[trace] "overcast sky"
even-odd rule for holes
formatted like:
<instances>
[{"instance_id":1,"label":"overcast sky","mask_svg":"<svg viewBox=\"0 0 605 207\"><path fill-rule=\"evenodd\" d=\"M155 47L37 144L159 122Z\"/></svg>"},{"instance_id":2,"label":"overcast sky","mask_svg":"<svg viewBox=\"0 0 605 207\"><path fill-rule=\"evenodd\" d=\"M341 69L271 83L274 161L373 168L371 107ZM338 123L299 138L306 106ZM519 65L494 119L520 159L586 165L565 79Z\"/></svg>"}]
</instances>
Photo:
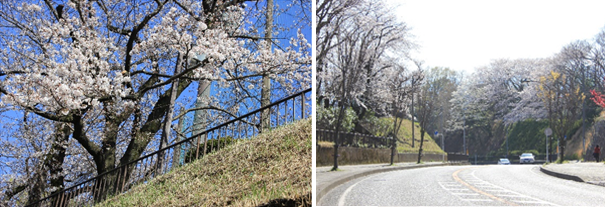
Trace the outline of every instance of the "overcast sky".
<instances>
[{"instance_id":1,"label":"overcast sky","mask_svg":"<svg viewBox=\"0 0 605 207\"><path fill-rule=\"evenodd\" d=\"M560 51L562 47L576 40L591 40L605 25L605 1L598 0L590 1L535 1L505 1L451 0L388 0L390 4L397 5L395 13L412 28L411 32L417 42L421 47L413 56L425 61L425 65L430 67L439 66L446 67L469 74L476 68L488 64L490 60L504 58L535 58L548 57Z\"/></svg>"}]
</instances>

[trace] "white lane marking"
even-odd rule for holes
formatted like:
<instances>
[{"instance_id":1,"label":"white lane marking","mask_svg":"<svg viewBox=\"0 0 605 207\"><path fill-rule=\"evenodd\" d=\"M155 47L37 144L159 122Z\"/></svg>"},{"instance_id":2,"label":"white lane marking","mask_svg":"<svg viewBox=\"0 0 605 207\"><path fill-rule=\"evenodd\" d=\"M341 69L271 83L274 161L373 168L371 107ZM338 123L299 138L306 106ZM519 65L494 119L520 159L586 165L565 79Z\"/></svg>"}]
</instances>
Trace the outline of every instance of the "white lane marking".
<instances>
[{"instance_id":1,"label":"white lane marking","mask_svg":"<svg viewBox=\"0 0 605 207\"><path fill-rule=\"evenodd\" d=\"M471 191L469 189L455 188L442 188L449 191Z\"/></svg>"},{"instance_id":2,"label":"white lane marking","mask_svg":"<svg viewBox=\"0 0 605 207\"><path fill-rule=\"evenodd\" d=\"M548 205L551 204L547 202L535 201L522 201L514 200L511 202L522 203L533 203L544 204Z\"/></svg>"},{"instance_id":3,"label":"white lane marking","mask_svg":"<svg viewBox=\"0 0 605 207\"><path fill-rule=\"evenodd\" d=\"M450 194L457 195L463 195L474 196L478 196L481 194L473 193L452 193Z\"/></svg>"},{"instance_id":4,"label":"white lane marking","mask_svg":"<svg viewBox=\"0 0 605 207\"><path fill-rule=\"evenodd\" d=\"M466 188L457 189L451 188L447 188L444 186L453 182L438 182L438 183L442 188L450 193L450 194L455 196L462 201L473 202L493 202L493 200L489 199L484 199L481 195L477 193L473 193L470 189ZM463 191L471 191L471 192L468 193Z\"/></svg>"},{"instance_id":5,"label":"white lane marking","mask_svg":"<svg viewBox=\"0 0 605 207\"><path fill-rule=\"evenodd\" d=\"M501 190L485 190L488 191L494 191L507 192L515 194L521 196L525 196L523 197L534 200L536 201L512 201L510 202L523 203L537 203L555 206L559 206L559 205L552 203L539 199L524 195L520 193L510 190L508 190L502 187L489 183L495 187L491 187L494 188L503 189ZM481 180L475 175L475 171L477 170L474 170L469 174L477 180ZM483 182L488 183L490 182L484 181L482 180Z\"/></svg>"},{"instance_id":6,"label":"white lane marking","mask_svg":"<svg viewBox=\"0 0 605 207\"><path fill-rule=\"evenodd\" d=\"M463 186L459 184L455 184L452 182L438 182L438 183L444 190L449 191L470 191L470 189L464 188L451 188L454 187L461 187Z\"/></svg>"},{"instance_id":7,"label":"white lane marking","mask_svg":"<svg viewBox=\"0 0 605 207\"><path fill-rule=\"evenodd\" d=\"M466 201L473 201L478 202L476 201L483 202L495 202L494 200L488 199L462 199L461 197L461 200Z\"/></svg>"},{"instance_id":8,"label":"white lane marking","mask_svg":"<svg viewBox=\"0 0 605 207\"><path fill-rule=\"evenodd\" d=\"M347 195L355 186L361 182L362 182L372 177L377 176L375 175L371 175L373 176L368 176L368 177L359 181L352 185L348 188L345 191L341 196L339 199L338 204L338 206L344 206L345 204L345 199Z\"/></svg>"},{"instance_id":9,"label":"white lane marking","mask_svg":"<svg viewBox=\"0 0 605 207\"><path fill-rule=\"evenodd\" d=\"M525 198L532 198L527 196L521 195L511 195L501 194L497 194L494 196L501 197L510 197Z\"/></svg>"},{"instance_id":10,"label":"white lane marking","mask_svg":"<svg viewBox=\"0 0 605 207\"><path fill-rule=\"evenodd\" d=\"M514 192L507 190L486 190L484 191L497 192L510 192L514 193Z\"/></svg>"}]
</instances>

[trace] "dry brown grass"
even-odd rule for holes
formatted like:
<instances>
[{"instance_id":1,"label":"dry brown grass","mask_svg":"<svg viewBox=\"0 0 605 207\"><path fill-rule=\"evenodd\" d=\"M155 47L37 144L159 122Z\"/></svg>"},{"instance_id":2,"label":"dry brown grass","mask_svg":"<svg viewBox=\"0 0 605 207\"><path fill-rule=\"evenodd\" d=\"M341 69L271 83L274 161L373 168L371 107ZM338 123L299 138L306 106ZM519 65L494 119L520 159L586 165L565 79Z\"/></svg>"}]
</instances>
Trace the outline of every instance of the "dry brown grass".
<instances>
[{"instance_id":1,"label":"dry brown grass","mask_svg":"<svg viewBox=\"0 0 605 207\"><path fill-rule=\"evenodd\" d=\"M135 187L126 194L115 197L104 202L100 206L311 206L312 176L312 121L308 119L276 129L270 132L245 141L238 142L216 153L210 154L195 162L154 179L147 184Z\"/></svg>"},{"instance_id":2,"label":"dry brown grass","mask_svg":"<svg viewBox=\"0 0 605 207\"><path fill-rule=\"evenodd\" d=\"M316 144L318 145L322 148L333 148L334 146L334 142L320 141Z\"/></svg>"}]
</instances>

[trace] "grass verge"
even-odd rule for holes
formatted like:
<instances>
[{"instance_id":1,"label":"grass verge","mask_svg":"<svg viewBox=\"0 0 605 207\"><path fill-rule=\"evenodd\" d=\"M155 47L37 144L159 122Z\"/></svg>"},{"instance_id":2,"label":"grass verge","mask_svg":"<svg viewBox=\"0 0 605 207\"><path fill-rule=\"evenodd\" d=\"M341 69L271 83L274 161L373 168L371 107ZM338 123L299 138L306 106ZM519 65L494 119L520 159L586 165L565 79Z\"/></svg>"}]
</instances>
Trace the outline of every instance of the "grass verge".
<instances>
[{"instance_id":1,"label":"grass verge","mask_svg":"<svg viewBox=\"0 0 605 207\"><path fill-rule=\"evenodd\" d=\"M311 118L290 124L260 135L249 140L240 141L217 152L208 155L188 165L156 178L145 184L135 187L126 193L107 200L96 206L311 206L312 177L312 129Z\"/></svg>"}]
</instances>

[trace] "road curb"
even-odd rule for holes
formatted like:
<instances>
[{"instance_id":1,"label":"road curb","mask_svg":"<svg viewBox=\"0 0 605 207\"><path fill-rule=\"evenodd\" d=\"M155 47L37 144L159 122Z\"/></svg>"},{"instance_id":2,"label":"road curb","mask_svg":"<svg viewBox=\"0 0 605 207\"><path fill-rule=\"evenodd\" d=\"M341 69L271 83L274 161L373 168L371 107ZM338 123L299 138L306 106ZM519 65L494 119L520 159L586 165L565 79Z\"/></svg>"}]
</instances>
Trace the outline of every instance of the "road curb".
<instances>
[{"instance_id":1,"label":"road curb","mask_svg":"<svg viewBox=\"0 0 605 207\"><path fill-rule=\"evenodd\" d=\"M552 171L545 168L541 166L540 169L540 171L551 176L557 177L558 178L570 180L580 182L586 182L581 178L576 176L564 174Z\"/></svg>"},{"instance_id":2,"label":"road curb","mask_svg":"<svg viewBox=\"0 0 605 207\"><path fill-rule=\"evenodd\" d=\"M318 206L324 195L338 186L355 179L373 174L393 171L400 170L414 169L418 168L435 167L441 166L458 165L467 165L470 163L442 163L438 164L425 164L421 165L401 166L371 170L367 171L357 174L346 176L340 178L328 185L323 189L317 192L316 199Z\"/></svg>"}]
</instances>

